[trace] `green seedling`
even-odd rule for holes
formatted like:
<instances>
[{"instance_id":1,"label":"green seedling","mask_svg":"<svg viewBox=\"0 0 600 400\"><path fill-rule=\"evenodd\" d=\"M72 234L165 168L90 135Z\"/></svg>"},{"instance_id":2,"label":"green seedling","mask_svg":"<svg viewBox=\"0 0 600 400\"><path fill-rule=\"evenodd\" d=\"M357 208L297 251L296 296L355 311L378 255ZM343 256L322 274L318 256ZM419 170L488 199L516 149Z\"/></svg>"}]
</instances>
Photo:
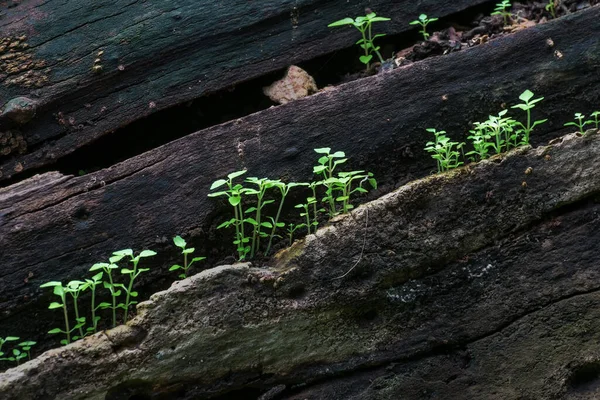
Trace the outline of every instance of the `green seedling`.
<instances>
[{"instance_id":1,"label":"green seedling","mask_svg":"<svg viewBox=\"0 0 600 400\"><path fill-rule=\"evenodd\" d=\"M599 129L600 125L600 111L596 111L591 114L591 116L595 119L586 121L586 124L595 125L595 129Z\"/></svg>"},{"instance_id":2,"label":"green seedling","mask_svg":"<svg viewBox=\"0 0 600 400\"><path fill-rule=\"evenodd\" d=\"M96 305L96 289L99 284L102 283L103 271L96 274L90 279L85 279L86 285L91 291L91 311L92 321L91 319L92 326L86 328L86 333L96 333L97 329L98 323L101 318L100 316L96 315L97 310L103 308L101 305Z\"/></svg>"},{"instance_id":3,"label":"green seedling","mask_svg":"<svg viewBox=\"0 0 600 400\"><path fill-rule=\"evenodd\" d=\"M482 124L490 135L492 141L490 147L495 150L496 154L503 153L504 149L509 150L512 144L516 148L516 135L514 132L515 121L509 117L503 117L507 114L508 110L500 111L497 116L489 116L488 120Z\"/></svg>"},{"instance_id":4,"label":"green seedling","mask_svg":"<svg viewBox=\"0 0 600 400\"><path fill-rule=\"evenodd\" d=\"M28 360L31 360L31 348L37 343L34 341L26 341L18 344L19 347L20 345L22 352L24 352L27 356Z\"/></svg>"},{"instance_id":5,"label":"green seedling","mask_svg":"<svg viewBox=\"0 0 600 400\"><path fill-rule=\"evenodd\" d=\"M243 218L242 197L246 190L241 184L234 184L232 180L246 173L246 170L230 173L227 178L214 181L209 190L213 190L227 185L227 190L211 193L207 197L216 197L223 196L227 197L229 204L234 208L234 217L218 226L217 229L226 228L232 226L235 228L235 237L233 242L236 247L238 254L238 259L241 261L245 259L247 254L251 251L251 247L249 246L250 238L246 237L244 231L245 220Z\"/></svg>"},{"instance_id":6,"label":"green seedling","mask_svg":"<svg viewBox=\"0 0 600 400\"><path fill-rule=\"evenodd\" d=\"M569 122L564 124L564 126L574 126L578 128L579 128L581 135L585 134L584 127L585 126L587 122L584 121L585 117L586 116L580 113L575 113L575 121L573 122Z\"/></svg>"},{"instance_id":7,"label":"green seedling","mask_svg":"<svg viewBox=\"0 0 600 400\"><path fill-rule=\"evenodd\" d=\"M300 217L305 219L306 223L302 224L307 228L307 234L311 234L311 226L314 226L314 232L316 232L316 228L317 222L311 222L310 217L311 215L310 210L311 206L318 201L313 197L308 197L306 203L299 204L294 207L300 209L301 209Z\"/></svg>"},{"instance_id":8,"label":"green seedling","mask_svg":"<svg viewBox=\"0 0 600 400\"><path fill-rule=\"evenodd\" d=\"M430 35L426 30L428 24L432 22L434 22L438 20L438 18L430 18L425 14L421 14L418 18L418 19L411 22L410 21L410 25L421 25L422 30L418 32L422 33L424 40L427 41L430 36Z\"/></svg>"},{"instance_id":9,"label":"green seedling","mask_svg":"<svg viewBox=\"0 0 600 400\"><path fill-rule=\"evenodd\" d=\"M339 178L334 183L334 190L337 190L342 195L336 197L336 201L342 203L342 213L348 213L354 206L349 203L350 197L353 193L367 193L368 191L362 187L363 183L368 182L375 190L377 187L377 183L372 173L365 173L365 171L353 171L349 172L341 172L338 174ZM353 182L359 180L359 186L353 189L352 186Z\"/></svg>"},{"instance_id":10,"label":"green seedling","mask_svg":"<svg viewBox=\"0 0 600 400\"><path fill-rule=\"evenodd\" d=\"M275 218L267 217L270 219L272 228L269 236L269 240L265 254L266 257L269 254L274 236L276 235L276 229L285 227L285 223L279 221L280 216L282 211L285 199L289 193L290 189L294 187L303 186L307 186L307 183L285 183L276 181L275 187L279 189L281 196L279 206Z\"/></svg>"},{"instance_id":11,"label":"green seedling","mask_svg":"<svg viewBox=\"0 0 600 400\"><path fill-rule=\"evenodd\" d=\"M517 125L522 128L518 132L523 134L521 141L519 144L524 145L528 145L530 140L530 135L533 130L536 126L547 122L547 119L537 120L532 123L531 120L531 110L536 106L534 105L544 99L544 97L540 97L536 99L533 99L534 93L529 90L525 90L518 98L524 103L517 104L511 107L520 109L526 112L527 116L527 123L516 122Z\"/></svg>"},{"instance_id":12,"label":"green seedling","mask_svg":"<svg viewBox=\"0 0 600 400\"><path fill-rule=\"evenodd\" d=\"M370 63L373 57L373 53L375 53L379 59L381 63L385 63L379 51L381 47L375 46L374 41L377 38L385 36L385 34L379 34L373 35L372 30L372 24L375 22L389 21L389 18L379 17L374 13L370 13L365 16L359 16L354 19L350 18L345 18L329 24L328 27L336 27L349 25L355 27L361 33L362 37L356 44L360 46L364 51L364 55L360 56L360 61L367 66L367 70L370 67Z\"/></svg>"},{"instance_id":13,"label":"green seedling","mask_svg":"<svg viewBox=\"0 0 600 400\"><path fill-rule=\"evenodd\" d=\"M182 249L182 253L184 257L184 261L183 266L179 265L173 265L168 271L176 271L182 269L183 273L179 275L179 278L184 279L188 277L188 271L194 263L206 259L206 257L194 257L188 264L188 254L192 254L195 250L195 248L186 248L187 243L184 239L179 236L173 238L174 244L178 247Z\"/></svg>"},{"instance_id":14,"label":"green seedling","mask_svg":"<svg viewBox=\"0 0 600 400\"><path fill-rule=\"evenodd\" d=\"M61 282L56 281L52 281L41 285L42 288L49 287L53 287L53 293L61 299L61 303L57 302L53 302L49 305L48 309L58 309L62 307L64 319L65 329L55 328L47 332L50 334L63 334L67 337L59 342L65 346L75 340L71 335L74 331L79 329L85 325L85 322L77 321L75 325L72 328L70 325L66 295L69 293L69 285L63 286Z\"/></svg>"},{"instance_id":15,"label":"green seedling","mask_svg":"<svg viewBox=\"0 0 600 400\"><path fill-rule=\"evenodd\" d=\"M108 281L103 281L103 287L109 290L111 297L111 303L105 302L100 303L97 308L100 309L112 309L112 325L113 329L117 325L116 318L116 311L118 307L117 302L118 297L121 295L121 290L119 290L117 285L113 282L112 271L119 268L115 263L119 261L122 257L118 256L111 256L108 263L95 263L90 269L91 272L102 270L108 278Z\"/></svg>"},{"instance_id":16,"label":"green seedling","mask_svg":"<svg viewBox=\"0 0 600 400\"><path fill-rule=\"evenodd\" d=\"M249 217L244 220L252 226L252 237L250 254L250 258L253 259L260 246L260 239L269 236L262 228L273 229L273 226L271 222L263 221L263 209L266 205L276 202L273 200L265 200L265 196L268 190L275 187L277 185L278 181L269 180L268 178L257 178L253 177L247 179L246 182L256 185L256 189L247 188L245 193L250 196L255 195L257 199L256 202L256 206L248 208L244 213L249 214L254 213L254 218Z\"/></svg>"},{"instance_id":17,"label":"green seedling","mask_svg":"<svg viewBox=\"0 0 600 400\"><path fill-rule=\"evenodd\" d=\"M299 229L303 228L307 225L305 224L298 224L296 225L292 223L289 223L287 231L287 233L289 240L289 245L290 247L293 243L293 239L295 231Z\"/></svg>"},{"instance_id":18,"label":"green seedling","mask_svg":"<svg viewBox=\"0 0 600 400\"><path fill-rule=\"evenodd\" d=\"M335 187L334 183L336 180L333 173L336 168L347 161L347 159L344 152L338 151L331 154L331 148L319 148L313 150L319 154L324 154L318 160L318 165L313 167L313 173L317 175L321 175L323 179L321 182L326 188L326 194L322 201L327 203L329 208L328 212L330 217L336 216L337 212L335 202L334 187Z\"/></svg>"},{"instance_id":19,"label":"green seedling","mask_svg":"<svg viewBox=\"0 0 600 400\"><path fill-rule=\"evenodd\" d=\"M556 19L556 11L557 1L553 0L548 0L548 4L546 4L545 9L551 14L552 18Z\"/></svg>"},{"instance_id":20,"label":"green seedling","mask_svg":"<svg viewBox=\"0 0 600 400\"><path fill-rule=\"evenodd\" d=\"M474 150L465 154L468 156L477 156L479 160L483 160L489 157L489 149L492 144L488 142L491 138L491 136L488 132L484 124L477 122L476 121L474 130L470 130L471 135L466 138L471 140L474 148ZM474 157L470 157L473 161L477 161Z\"/></svg>"},{"instance_id":21,"label":"green seedling","mask_svg":"<svg viewBox=\"0 0 600 400\"><path fill-rule=\"evenodd\" d=\"M437 164L438 172L443 172L458 167L464 163L459 160L460 153L458 150L462 149L464 143L452 142L446 135L446 131L438 131L434 128L430 128L425 130L435 135L435 142L427 142L426 145L425 150L432 153L432 158L436 160Z\"/></svg>"},{"instance_id":22,"label":"green seedling","mask_svg":"<svg viewBox=\"0 0 600 400\"><path fill-rule=\"evenodd\" d=\"M9 361L8 358L5 358L3 357L5 354L2 350L3 345L7 342L14 341L16 341L20 339L19 337L9 336L8 336L4 338L0 338L0 361Z\"/></svg>"},{"instance_id":23,"label":"green seedling","mask_svg":"<svg viewBox=\"0 0 600 400\"><path fill-rule=\"evenodd\" d=\"M508 20L511 16L511 12L507 9L511 7L511 4L509 0L502 0L502 2L501 3L497 3L495 8L491 15L500 15L503 17L504 21L504 25L508 25Z\"/></svg>"},{"instance_id":24,"label":"green seedling","mask_svg":"<svg viewBox=\"0 0 600 400\"><path fill-rule=\"evenodd\" d=\"M74 341L80 338L84 337L83 325L84 326L87 318L83 317L80 317L78 305L78 299L82 292L87 289L87 285L84 281L75 280L69 282L66 287L67 287L67 293L71 295L73 300L74 310L75 313L76 327L79 332L80 336L73 336L72 340Z\"/></svg>"},{"instance_id":25,"label":"green seedling","mask_svg":"<svg viewBox=\"0 0 600 400\"><path fill-rule=\"evenodd\" d=\"M125 303L122 303L117 306L124 310L124 319L123 324L127 323L128 317L129 307L138 303L130 299L138 297L138 292L133 291L133 285L135 280L141 273L149 271L149 268L138 268L139 261L143 258L155 256L157 253L150 250L144 250L139 253L139 255L135 256L132 249L125 249L113 253L113 256L117 257L114 262L118 262L125 257L129 257L129 262L133 263L133 268L121 268L121 274L129 276L129 284L126 286L122 284L116 284L126 293Z\"/></svg>"}]
</instances>

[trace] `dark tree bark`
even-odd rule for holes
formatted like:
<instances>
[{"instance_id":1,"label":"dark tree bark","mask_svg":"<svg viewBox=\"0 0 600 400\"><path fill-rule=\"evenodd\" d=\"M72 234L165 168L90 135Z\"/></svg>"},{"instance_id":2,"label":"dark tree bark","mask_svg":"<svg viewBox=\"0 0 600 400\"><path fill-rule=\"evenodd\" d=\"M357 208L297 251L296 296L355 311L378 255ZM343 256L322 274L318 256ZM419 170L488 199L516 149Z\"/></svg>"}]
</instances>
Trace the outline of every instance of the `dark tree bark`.
<instances>
[{"instance_id":1,"label":"dark tree bark","mask_svg":"<svg viewBox=\"0 0 600 400\"><path fill-rule=\"evenodd\" d=\"M389 73L353 82L292 103L196 133L102 171L80 177L47 174L0 190L0 312L4 315L0 328L9 331L40 299L39 284L49 280L78 279L86 275L91 264L106 259L112 251L127 247L159 249L166 257L156 261L149 281L158 284L174 277L161 262L176 254L170 243L171 236L181 234L202 251L208 242L219 204L206 196L211 182L235 170L247 168L250 175L301 181L309 181L315 160L314 147L329 147L347 152L352 168L373 171L381 184L380 195L412 179L428 175L435 167L433 160L422 150L429 137L424 128L446 129L454 139L464 138L470 123L498 112L503 104L514 104L522 90L529 89L547 98L534 109L534 118L549 118L550 122L536 129L532 140L536 143L550 140L574 112L596 109L600 93L599 57L600 43L598 36L589 34L600 29L600 10L596 7L465 51L423 61ZM38 335L47 329L46 314L39 314L35 327L21 323L24 334ZM555 47L547 45L550 37Z\"/></svg>"},{"instance_id":2,"label":"dark tree bark","mask_svg":"<svg viewBox=\"0 0 600 400\"><path fill-rule=\"evenodd\" d=\"M25 96L38 103L35 119L17 129L13 136L28 144L24 155L17 151L0 158L0 181L33 168L47 166L78 148L120 127L150 114L271 72L354 44L357 32L351 28L330 30L326 24L347 16L364 15L365 2L356 0L346 1L306 0L221 1L173 0L86 1L68 2L27 0L14 3L0 14L0 57L5 57L0 68L0 106L17 96ZM375 0L367 3L372 9L393 19L379 28L390 34L414 29L407 23L422 12L441 17L481 4L484 0L463 0L449 1ZM0 132L12 129L6 116L0 120Z\"/></svg>"}]
</instances>

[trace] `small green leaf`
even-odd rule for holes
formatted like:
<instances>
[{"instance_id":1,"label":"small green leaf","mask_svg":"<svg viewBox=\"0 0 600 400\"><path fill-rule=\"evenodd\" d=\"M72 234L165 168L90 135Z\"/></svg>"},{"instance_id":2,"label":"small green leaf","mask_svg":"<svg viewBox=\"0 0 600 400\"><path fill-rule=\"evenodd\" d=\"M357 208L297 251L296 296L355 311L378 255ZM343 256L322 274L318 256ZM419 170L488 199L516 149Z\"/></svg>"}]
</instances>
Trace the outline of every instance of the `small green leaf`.
<instances>
[{"instance_id":1,"label":"small green leaf","mask_svg":"<svg viewBox=\"0 0 600 400\"><path fill-rule=\"evenodd\" d=\"M124 269L121 269L120 273L123 274L130 274L134 272L133 270L126 268L122 268Z\"/></svg>"},{"instance_id":2,"label":"small green leaf","mask_svg":"<svg viewBox=\"0 0 600 400\"><path fill-rule=\"evenodd\" d=\"M62 288L62 283L57 281L53 281L45 283L39 286L42 288L48 287L52 287L61 286Z\"/></svg>"},{"instance_id":3,"label":"small green leaf","mask_svg":"<svg viewBox=\"0 0 600 400\"><path fill-rule=\"evenodd\" d=\"M132 256L133 254L133 250L131 249L123 249L125 250L121 250L113 252L113 255L118 256Z\"/></svg>"},{"instance_id":4,"label":"small green leaf","mask_svg":"<svg viewBox=\"0 0 600 400\"><path fill-rule=\"evenodd\" d=\"M186 246L186 241L182 238L179 236L177 236L173 238L173 241L176 246L181 248L185 248Z\"/></svg>"},{"instance_id":5,"label":"small green leaf","mask_svg":"<svg viewBox=\"0 0 600 400\"><path fill-rule=\"evenodd\" d=\"M227 177L231 180L235 179L235 178L240 176L246 173L248 171L244 170L240 170L242 171L238 171L228 174Z\"/></svg>"},{"instance_id":6,"label":"small green leaf","mask_svg":"<svg viewBox=\"0 0 600 400\"><path fill-rule=\"evenodd\" d=\"M150 250L143 250L139 255L139 257L146 258L144 257L149 257L157 255L158 254L154 251Z\"/></svg>"},{"instance_id":7,"label":"small green leaf","mask_svg":"<svg viewBox=\"0 0 600 400\"><path fill-rule=\"evenodd\" d=\"M228 200L231 206L237 206L241 201L241 197L239 196L232 196L228 198Z\"/></svg>"},{"instance_id":8,"label":"small green leaf","mask_svg":"<svg viewBox=\"0 0 600 400\"><path fill-rule=\"evenodd\" d=\"M62 330L58 328L55 328L47 332L50 334L55 334L62 333Z\"/></svg>"},{"instance_id":9,"label":"small green leaf","mask_svg":"<svg viewBox=\"0 0 600 400\"><path fill-rule=\"evenodd\" d=\"M217 188L226 184L227 184L228 181L223 179L221 179L212 183L211 187L210 185L210 190L213 190Z\"/></svg>"},{"instance_id":10,"label":"small green leaf","mask_svg":"<svg viewBox=\"0 0 600 400\"><path fill-rule=\"evenodd\" d=\"M63 306L64 305L56 302L52 302L49 306L48 309L53 309L62 308Z\"/></svg>"},{"instance_id":11,"label":"small green leaf","mask_svg":"<svg viewBox=\"0 0 600 400\"><path fill-rule=\"evenodd\" d=\"M351 18L346 18L339 20L332 23L327 26L329 27L334 27L347 25L354 24L355 21Z\"/></svg>"}]
</instances>

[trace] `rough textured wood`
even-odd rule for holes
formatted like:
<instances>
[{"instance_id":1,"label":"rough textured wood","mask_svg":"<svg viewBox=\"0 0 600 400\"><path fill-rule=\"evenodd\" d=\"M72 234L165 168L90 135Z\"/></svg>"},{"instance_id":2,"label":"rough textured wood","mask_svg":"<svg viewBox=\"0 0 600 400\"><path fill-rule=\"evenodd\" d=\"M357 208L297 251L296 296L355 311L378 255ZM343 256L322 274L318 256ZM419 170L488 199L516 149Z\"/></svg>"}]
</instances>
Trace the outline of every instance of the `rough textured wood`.
<instances>
[{"instance_id":1,"label":"rough textured wood","mask_svg":"<svg viewBox=\"0 0 600 400\"><path fill-rule=\"evenodd\" d=\"M9 55L9 45L19 49L0 71L0 105L17 96L27 96L39 103L37 117L21 129L30 150L24 155L0 161L0 180L22 171L48 164L106 133L151 113L288 66L354 44L357 34L350 29L328 29L327 24L342 17L361 15L367 3L358 0L342 1L304 0L219 1L213 0L94 1L86 0L77 2L28 0L15 3L0 14L0 49L6 44L5 55ZM414 29L407 23L422 12L442 17L485 2L481 0L411 1L376 0L368 2L368 6L393 20L380 28L389 34ZM6 128L6 119L0 122L0 131ZM96 75L92 69L99 66L103 69Z\"/></svg>"},{"instance_id":2,"label":"rough textured wood","mask_svg":"<svg viewBox=\"0 0 600 400\"><path fill-rule=\"evenodd\" d=\"M230 398L233 390L246 390L244 398L254 398L271 388L281 388L280 398L313 399L423 399L423 392L440 399L563 399L565 394L576 394L593 382L579 399L597 399L599 378L584 371L598 366L600 271L597 267L598 204L584 200L600 192L600 131L581 138L573 134L551 146L523 148L464 169L416 181L363 206L281 253L271 269L253 268L245 264L215 268L176 283L138 306L138 316L125 326L89 337L75 344L48 352L31 362L0 375L0 394L7 400L42 398L105 400L160 397L174 399ZM325 380L330 384L312 389L309 385ZM370 373L378 385L360 377ZM386 381L381 369L389 370Z\"/></svg>"},{"instance_id":3,"label":"rough textured wood","mask_svg":"<svg viewBox=\"0 0 600 400\"><path fill-rule=\"evenodd\" d=\"M28 182L0 190L0 287L0 312L5 316L0 325L2 329L10 327L40 295L39 284L46 281L81 278L92 263L105 259L112 251L126 247L165 250L174 234L183 234L197 247L201 249L215 214L216 202L205 197L213 180L246 166L252 175L288 178L295 181L309 180L315 158L313 148L327 146L347 152L352 168L363 168L375 172L385 191L414 178L427 175L435 165L422 149L429 138L423 130L428 127L447 128L451 136L457 137L457 132L465 132L469 122L498 111L501 103L512 103L526 87L547 98L535 110L535 118L549 117L552 121L533 134L535 142L545 141L576 111L585 111L597 107L600 91L599 57L600 43L598 36L589 34L600 27L598 7L506 37L477 48L426 61L382 75L350 83L314 96L197 133L103 171L81 177L40 177L40 184ZM46 314L39 314L36 327L22 325L23 333L41 334L48 326L40 320ZM155 269L152 280L172 276L163 265ZM547 48L547 38L554 39L555 48ZM565 55L559 59L553 54L557 48ZM174 254L170 247L166 254Z\"/></svg>"}]
</instances>

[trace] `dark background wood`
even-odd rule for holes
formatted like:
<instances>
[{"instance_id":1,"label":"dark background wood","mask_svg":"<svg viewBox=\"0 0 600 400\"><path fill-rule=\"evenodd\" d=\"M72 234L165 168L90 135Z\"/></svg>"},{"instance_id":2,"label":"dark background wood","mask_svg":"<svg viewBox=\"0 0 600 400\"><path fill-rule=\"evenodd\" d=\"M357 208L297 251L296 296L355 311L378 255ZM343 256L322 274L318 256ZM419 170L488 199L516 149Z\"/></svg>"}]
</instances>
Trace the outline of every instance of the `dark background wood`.
<instances>
[{"instance_id":1,"label":"dark background wood","mask_svg":"<svg viewBox=\"0 0 600 400\"><path fill-rule=\"evenodd\" d=\"M49 165L78 148L124 125L158 111L286 67L355 44L357 32L353 29L329 29L327 24L344 17L362 15L366 6L393 20L377 28L386 33L397 33L413 29L408 23L422 12L441 17L481 4L484 0L369 1L305 0L233 0L229 1L195 0L111 1L107 0L70 2L28 0L7 3L0 17L0 38L16 39L23 36L28 48L19 53L23 58L24 70L0 80L0 105L17 96L27 96L39 102L38 116L21 130L30 150L23 155L0 159L0 181L30 169ZM17 85L6 83L28 73L33 74ZM91 72L98 57L103 71L99 75ZM7 121L0 119L0 131L7 128Z\"/></svg>"}]
</instances>

